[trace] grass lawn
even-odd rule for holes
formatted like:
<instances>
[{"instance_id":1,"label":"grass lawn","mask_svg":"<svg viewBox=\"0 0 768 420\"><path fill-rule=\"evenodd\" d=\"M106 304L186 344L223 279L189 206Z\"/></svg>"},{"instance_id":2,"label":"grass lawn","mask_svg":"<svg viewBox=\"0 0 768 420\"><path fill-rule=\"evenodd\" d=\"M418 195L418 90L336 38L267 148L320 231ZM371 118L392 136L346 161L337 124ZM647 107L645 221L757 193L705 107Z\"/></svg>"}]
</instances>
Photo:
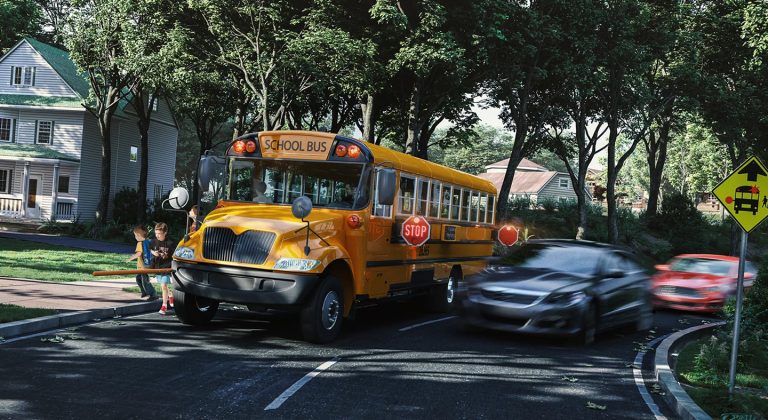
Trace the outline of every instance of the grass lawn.
<instances>
[{"instance_id":1,"label":"grass lawn","mask_svg":"<svg viewBox=\"0 0 768 420\"><path fill-rule=\"evenodd\" d=\"M128 263L124 262L129 256L124 254L105 253L75 249L28 241L4 238L0 242L0 276L64 282L88 280L97 280L92 275L92 271L131 269L136 267L135 262ZM124 275L100 278L122 278L127 277Z\"/></svg>"},{"instance_id":2,"label":"grass lawn","mask_svg":"<svg viewBox=\"0 0 768 420\"><path fill-rule=\"evenodd\" d=\"M59 311L52 309L30 308L26 308L14 305L6 304L0 304L0 323L4 323L45 316L57 314Z\"/></svg>"},{"instance_id":3,"label":"grass lawn","mask_svg":"<svg viewBox=\"0 0 768 420\"><path fill-rule=\"evenodd\" d=\"M737 371L736 380L737 387L733 400L729 400L727 387L728 379L727 374L720 377L703 376L695 371L694 361L702 346L709 338L705 338L687 345L679 354L676 369L679 381L693 386L685 390L696 403L710 415L718 419L724 414L733 413L748 414L757 414L763 417L768 417L768 376L761 366L751 366L749 371Z\"/></svg>"}]
</instances>

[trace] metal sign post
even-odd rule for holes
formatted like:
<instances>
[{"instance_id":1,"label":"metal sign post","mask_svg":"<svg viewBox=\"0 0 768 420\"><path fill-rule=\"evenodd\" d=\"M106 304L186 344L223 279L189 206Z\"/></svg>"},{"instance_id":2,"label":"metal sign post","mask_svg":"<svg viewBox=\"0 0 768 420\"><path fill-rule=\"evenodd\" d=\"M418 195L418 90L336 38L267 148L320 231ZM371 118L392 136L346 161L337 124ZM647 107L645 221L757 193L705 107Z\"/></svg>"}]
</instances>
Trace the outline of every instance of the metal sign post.
<instances>
[{"instance_id":1,"label":"metal sign post","mask_svg":"<svg viewBox=\"0 0 768 420\"><path fill-rule=\"evenodd\" d=\"M712 192L720 202L723 209L730 214L742 229L737 286L737 297L729 377L729 394L732 398L735 387L736 371L742 309L744 276L748 234L768 217L768 170L758 158L753 156L744 162L722 181Z\"/></svg>"},{"instance_id":2,"label":"metal sign post","mask_svg":"<svg viewBox=\"0 0 768 420\"><path fill-rule=\"evenodd\" d=\"M735 388L736 370L737 359L740 330L741 313L742 309L743 291L746 252L748 239L748 233L742 229L738 272L736 311L735 316L733 337L732 350L729 374L729 395L732 396Z\"/></svg>"}]
</instances>

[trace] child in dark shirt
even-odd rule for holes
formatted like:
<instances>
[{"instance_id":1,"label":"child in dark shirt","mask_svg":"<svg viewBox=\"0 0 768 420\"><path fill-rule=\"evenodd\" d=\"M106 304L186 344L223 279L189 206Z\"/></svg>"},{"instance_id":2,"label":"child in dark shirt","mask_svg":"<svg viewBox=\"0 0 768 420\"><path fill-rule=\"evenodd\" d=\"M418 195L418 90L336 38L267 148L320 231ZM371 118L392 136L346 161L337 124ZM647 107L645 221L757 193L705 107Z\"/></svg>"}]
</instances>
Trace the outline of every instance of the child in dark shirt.
<instances>
[{"instance_id":1,"label":"child in dark shirt","mask_svg":"<svg viewBox=\"0 0 768 420\"><path fill-rule=\"evenodd\" d=\"M167 224L161 222L156 224L154 229L156 238L151 242L150 251L154 257L152 261L152 268L171 268L172 257L175 251L175 243L167 238L168 227ZM170 284L170 274L157 274L156 281L161 285L163 302L159 312L161 314L166 314L168 304L172 309L174 305L173 297L170 293L168 285Z\"/></svg>"}]
</instances>

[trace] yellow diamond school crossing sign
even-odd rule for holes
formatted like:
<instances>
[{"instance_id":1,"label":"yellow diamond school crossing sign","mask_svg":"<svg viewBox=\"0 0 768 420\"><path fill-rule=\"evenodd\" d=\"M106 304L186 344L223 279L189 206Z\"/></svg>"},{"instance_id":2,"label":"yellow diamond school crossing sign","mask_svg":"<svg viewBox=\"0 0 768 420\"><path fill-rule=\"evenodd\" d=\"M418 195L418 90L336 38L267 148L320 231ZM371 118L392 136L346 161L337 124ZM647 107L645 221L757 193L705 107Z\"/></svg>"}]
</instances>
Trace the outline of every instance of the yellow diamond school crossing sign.
<instances>
[{"instance_id":1,"label":"yellow diamond school crossing sign","mask_svg":"<svg viewBox=\"0 0 768 420\"><path fill-rule=\"evenodd\" d=\"M714 189L713 193L724 207L748 234L768 216L768 170L757 157L751 157L744 162L732 173L728 176Z\"/></svg>"}]
</instances>

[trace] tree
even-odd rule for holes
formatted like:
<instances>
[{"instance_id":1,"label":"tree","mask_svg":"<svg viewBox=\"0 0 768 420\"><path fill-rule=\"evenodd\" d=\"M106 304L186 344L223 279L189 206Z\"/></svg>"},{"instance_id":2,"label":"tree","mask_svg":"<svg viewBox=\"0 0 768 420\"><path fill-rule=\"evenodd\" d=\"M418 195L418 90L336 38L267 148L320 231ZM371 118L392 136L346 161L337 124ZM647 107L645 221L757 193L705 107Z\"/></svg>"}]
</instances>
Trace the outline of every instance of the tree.
<instances>
[{"instance_id":1,"label":"tree","mask_svg":"<svg viewBox=\"0 0 768 420\"><path fill-rule=\"evenodd\" d=\"M128 93L137 81L136 75L121 68L125 51L119 36L128 22L127 17L126 3L120 0L78 0L72 4L74 9L70 17L72 32L65 41L72 59L79 68L86 73L90 84L90 94L83 105L97 120L101 138L102 159L101 168L101 192L96 217L97 226L103 226L108 214L111 185L111 131L112 119L120 102Z\"/></svg>"},{"instance_id":2,"label":"tree","mask_svg":"<svg viewBox=\"0 0 768 420\"><path fill-rule=\"evenodd\" d=\"M42 24L43 30L41 36L42 40L50 44L60 47L64 47L64 40L67 30L67 19L69 15L72 3L68 0L35 0L42 12Z\"/></svg>"},{"instance_id":3,"label":"tree","mask_svg":"<svg viewBox=\"0 0 768 420\"><path fill-rule=\"evenodd\" d=\"M40 31L41 15L40 10L33 0L0 0L0 36L0 56L4 54L6 50L14 45L22 38L28 36L36 36Z\"/></svg>"},{"instance_id":4,"label":"tree","mask_svg":"<svg viewBox=\"0 0 768 420\"><path fill-rule=\"evenodd\" d=\"M448 147L442 148L435 147L430 150L429 161L439 163L461 171L476 175L485 172L485 166L504 159L508 156L511 145L511 137L509 133L486 125L475 126L469 137L460 142L447 141ZM438 129L434 136L440 140L450 135L447 129ZM436 153L439 149L443 153Z\"/></svg>"}]
</instances>

